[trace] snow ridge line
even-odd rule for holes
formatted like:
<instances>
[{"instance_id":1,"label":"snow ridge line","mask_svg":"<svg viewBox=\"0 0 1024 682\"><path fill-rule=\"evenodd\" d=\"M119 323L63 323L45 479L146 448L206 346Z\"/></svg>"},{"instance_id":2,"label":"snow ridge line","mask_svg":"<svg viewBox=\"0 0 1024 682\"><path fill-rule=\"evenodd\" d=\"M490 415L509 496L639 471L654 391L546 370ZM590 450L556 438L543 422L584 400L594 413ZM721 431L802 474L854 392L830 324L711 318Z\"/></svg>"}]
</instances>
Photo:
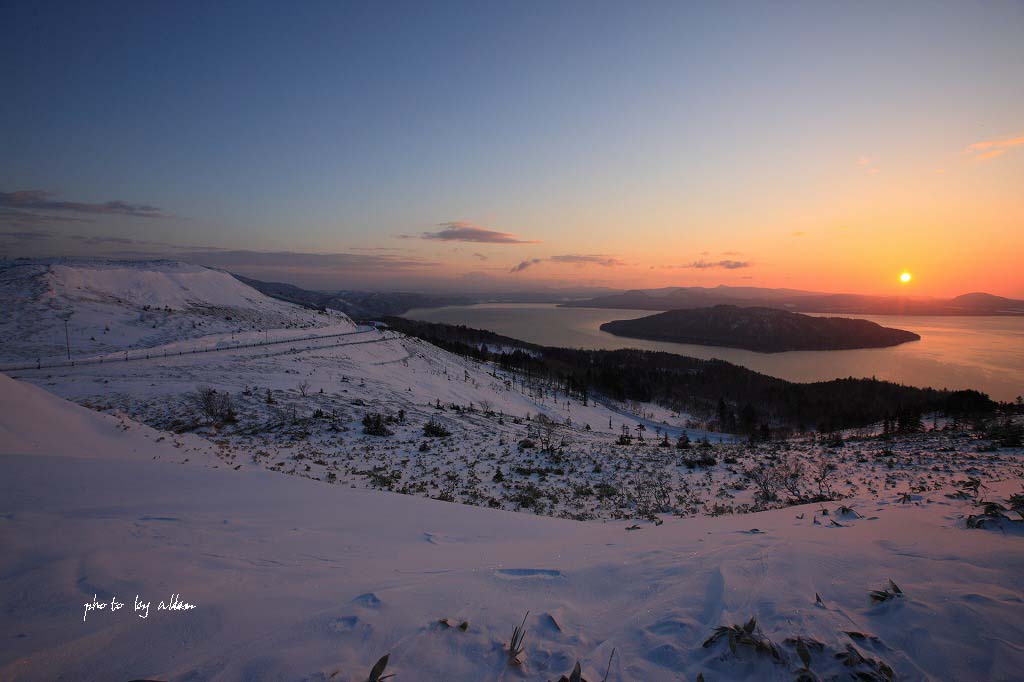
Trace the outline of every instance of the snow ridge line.
<instances>
[{"instance_id":1,"label":"snow ridge line","mask_svg":"<svg viewBox=\"0 0 1024 682\"><path fill-rule=\"evenodd\" d=\"M192 351L167 351L159 352L148 349L135 350L136 355L130 355L131 351L125 351L125 358L115 357L84 358L76 360L53 362L42 362L13 365L0 365L0 371L6 372L100 364L106 364L167 357L234 350L254 347L269 346L291 343L297 343L362 334L374 331L375 327L367 327L356 331L260 342L191 350Z\"/></svg>"}]
</instances>

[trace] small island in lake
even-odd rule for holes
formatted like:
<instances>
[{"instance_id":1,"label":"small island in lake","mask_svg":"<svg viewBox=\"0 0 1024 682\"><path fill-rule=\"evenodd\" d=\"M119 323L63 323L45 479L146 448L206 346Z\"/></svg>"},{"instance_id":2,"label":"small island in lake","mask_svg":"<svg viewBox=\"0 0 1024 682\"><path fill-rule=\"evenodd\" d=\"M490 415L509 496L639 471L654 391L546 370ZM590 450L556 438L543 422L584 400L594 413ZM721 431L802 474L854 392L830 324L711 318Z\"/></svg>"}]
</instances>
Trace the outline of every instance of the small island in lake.
<instances>
[{"instance_id":1,"label":"small island in lake","mask_svg":"<svg viewBox=\"0 0 1024 682\"><path fill-rule=\"evenodd\" d=\"M799 350L839 350L889 347L920 339L919 334L899 329L884 327L868 320L836 317L818 317L771 308L718 305L713 307L674 310L636 319L611 321L601 325L600 329L618 336L690 344L731 347L769 353Z\"/></svg>"}]
</instances>

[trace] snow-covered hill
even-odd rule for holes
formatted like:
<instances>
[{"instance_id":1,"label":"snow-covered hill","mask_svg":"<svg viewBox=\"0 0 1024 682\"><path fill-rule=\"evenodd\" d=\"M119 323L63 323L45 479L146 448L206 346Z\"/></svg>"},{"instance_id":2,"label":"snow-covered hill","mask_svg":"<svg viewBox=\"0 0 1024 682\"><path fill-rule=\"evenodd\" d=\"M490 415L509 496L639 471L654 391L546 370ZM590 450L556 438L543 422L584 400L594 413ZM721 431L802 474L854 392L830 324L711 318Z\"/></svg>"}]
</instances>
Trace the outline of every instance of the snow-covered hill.
<instances>
[{"instance_id":1,"label":"snow-covered hill","mask_svg":"<svg viewBox=\"0 0 1024 682\"><path fill-rule=\"evenodd\" d=\"M257 334L269 329L308 329L336 325L354 327L343 313L322 313L267 297L227 273L175 261L111 261L77 259L9 260L0 264L0 362L28 361L66 356L69 345L73 359L213 335Z\"/></svg>"},{"instance_id":2,"label":"snow-covered hill","mask_svg":"<svg viewBox=\"0 0 1024 682\"><path fill-rule=\"evenodd\" d=\"M674 447L615 446L623 428L636 435L641 424L651 445L666 434L674 441L685 431L695 442L704 432L686 428L687 416L648 404L631 405L592 399L585 404L546 382L530 382L488 364L452 354L418 339L369 329L355 334L253 347L225 348L216 353L178 354L179 341L150 350L150 357L64 367L22 370L13 374L93 409L130 416L154 428L204 435L217 442L216 454L230 466L259 467L320 480L326 485L376 487L473 504L578 518L613 517L633 514L631 493L651 476L669 475L674 484L685 478L701 489L698 507L730 483L719 479L713 485L680 464L682 456ZM232 402L235 420L217 424L196 403L199 389L212 389ZM364 433L363 419L378 413L386 422L387 437ZM450 435L425 435L424 426L432 421ZM711 433L713 442L734 440L731 436Z\"/></svg>"},{"instance_id":3,"label":"snow-covered hill","mask_svg":"<svg viewBox=\"0 0 1024 682\"><path fill-rule=\"evenodd\" d=\"M61 396L113 415L128 415L154 428L207 436L217 441L217 448L189 447L197 457L216 456L232 466L257 466L346 486L377 487L480 505L579 518L623 516L631 505L623 487L640 485L648 472L601 468L619 456L611 447L624 428L631 433L644 426L649 440L666 434L674 440L685 430L694 441L704 433L687 427L688 415L651 405L628 405L600 399L581 402L549 382L524 379L482 362L457 356L418 339L368 327L355 328L347 317L337 313L313 322L334 322L330 327L242 330L199 337L174 336L181 326L165 325L160 343L141 350L100 354L69 367L23 362L14 373ZM119 328L132 329L142 300L158 298L183 320L195 319L197 300L241 310L284 310L286 325L293 323L293 316L318 314L264 297L220 272L181 264L138 262L134 263L35 264L37 282L50 283L63 299L74 297L78 315L126 320ZM198 389L213 389L234 404L235 420L222 424L212 424L195 401ZM24 329L26 320L47 314L44 295L22 303L23 314L9 323ZM392 438L363 435L362 419L375 413L388 420ZM423 439L424 424L434 421L451 437ZM658 451L669 456L662 464L675 466L674 450ZM726 434L709 434L714 442L733 440ZM103 310L95 309L98 292L104 292ZM551 440L559 452L539 452ZM600 486L601 494L588 493L590 484Z\"/></svg>"},{"instance_id":4,"label":"snow-covered hill","mask_svg":"<svg viewBox=\"0 0 1024 682\"><path fill-rule=\"evenodd\" d=\"M686 680L789 680L798 679L1015 680L1022 669L1024 540L1020 533L966 528L963 518L974 506L951 489L931 491L903 505L894 493L845 501L854 513L833 504L801 506L749 515L665 520L663 525L569 521L465 506L382 492L352 490L268 472L146 457L162 447L143 426L108 429L101 418L22 383L3 379L0 433L18 433L20 440L0 439L0 677L12 680L325 680L364 682L373 663L386 652L396 680L555 680L580 660L585 679L615 682ZM717 627L749 623L751 638L738 633L735 653L725 639L703 646ZM527 630L518 666L505 651L511 634L524 617ZM985 490L993 498L1016 490L1010 479ZM175 596L195 609L157 610ZM114 597L124 608L86 610L86 604L109 604ZM873 603L868 592L885 588L894 596ZM77 451L106 452L101 458L74 458Z\"/></svg>"}]
</instances>

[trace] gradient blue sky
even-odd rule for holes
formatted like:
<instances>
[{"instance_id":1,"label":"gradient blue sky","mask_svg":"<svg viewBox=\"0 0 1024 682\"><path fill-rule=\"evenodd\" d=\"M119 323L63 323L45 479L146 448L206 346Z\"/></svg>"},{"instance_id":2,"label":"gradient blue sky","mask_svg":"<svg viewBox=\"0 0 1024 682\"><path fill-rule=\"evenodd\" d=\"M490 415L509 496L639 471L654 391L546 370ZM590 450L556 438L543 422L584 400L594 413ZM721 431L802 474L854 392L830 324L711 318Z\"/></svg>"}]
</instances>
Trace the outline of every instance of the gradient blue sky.
<instances>
[{"instance_id":1,"label":"gradient blue sky","mask_svg":"<svg viewBox=\"0 0 1024 682\"><path fill-rule=\"evenodd\" d=\"M915 294L955 294L977 289L1024 295L1024 282L1006 253L1024 249L1024 2L832 3L389 3L5 2L0 33L0 193L0 252L9 255L170 252L194 256L205 246L205 260L261 276L319 286L468 288L579 284L634 286L731 283L890 293L899 270L913 270ZM109 201L158 207L156 215L139 215Z\"/></svg>"}]
</instances>

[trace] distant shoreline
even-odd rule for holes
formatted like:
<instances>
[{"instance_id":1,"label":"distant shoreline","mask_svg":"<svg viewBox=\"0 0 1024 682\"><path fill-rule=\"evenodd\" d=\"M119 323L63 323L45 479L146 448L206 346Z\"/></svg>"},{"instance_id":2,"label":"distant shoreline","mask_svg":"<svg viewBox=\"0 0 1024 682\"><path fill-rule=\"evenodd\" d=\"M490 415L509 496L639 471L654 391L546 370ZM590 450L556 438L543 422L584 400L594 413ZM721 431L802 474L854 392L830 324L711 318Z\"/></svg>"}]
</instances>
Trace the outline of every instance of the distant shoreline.
<instances>
[{"instance_id":1,"label":"distant shoreline","mask_svg":"<svg viewBox=\"0 0 1024 682\"><path fill-rule=\"evenodd\" d=\"M891 296L874 296L855 294L830 294L810 292L793 292L759 288L742 288L720 287L713 288L691 287L678 289L665 293L636 290L610 295L561 303L561 307L602 308L661 311L693 309L719 305L752 306L805 314L931 316L974 317L982 316L1011 317L1024 316L1024 300L1016 300L980 292L968 293L949 299L920 299Z\"/></svg>"},{"instance_id":2,"label":"distant shoreline","mask_svg":"<svg viewBox=\"0 0 1024 682\"><path fill-rule=\"evenodd\" d=\"M810 309L797 309L788 307L765 305L780 310L815 316L841 316L858 315L904 317L963 317L967 318L984 317L1024 317L1024 310L986 311L955 311L947 308L932 310L911 310L907 311L860 309L847 309L825 310L816 308ZM681 307L649 306L645 307L622 305L587 305L588 301L568 301L570 302L555 303L555 307L612 310L638 310L654 312L666 312L672 310L686 310L695 309L701 306ZM423 306L424 310L435 306Z\"/></svg>"}]
</instances>

